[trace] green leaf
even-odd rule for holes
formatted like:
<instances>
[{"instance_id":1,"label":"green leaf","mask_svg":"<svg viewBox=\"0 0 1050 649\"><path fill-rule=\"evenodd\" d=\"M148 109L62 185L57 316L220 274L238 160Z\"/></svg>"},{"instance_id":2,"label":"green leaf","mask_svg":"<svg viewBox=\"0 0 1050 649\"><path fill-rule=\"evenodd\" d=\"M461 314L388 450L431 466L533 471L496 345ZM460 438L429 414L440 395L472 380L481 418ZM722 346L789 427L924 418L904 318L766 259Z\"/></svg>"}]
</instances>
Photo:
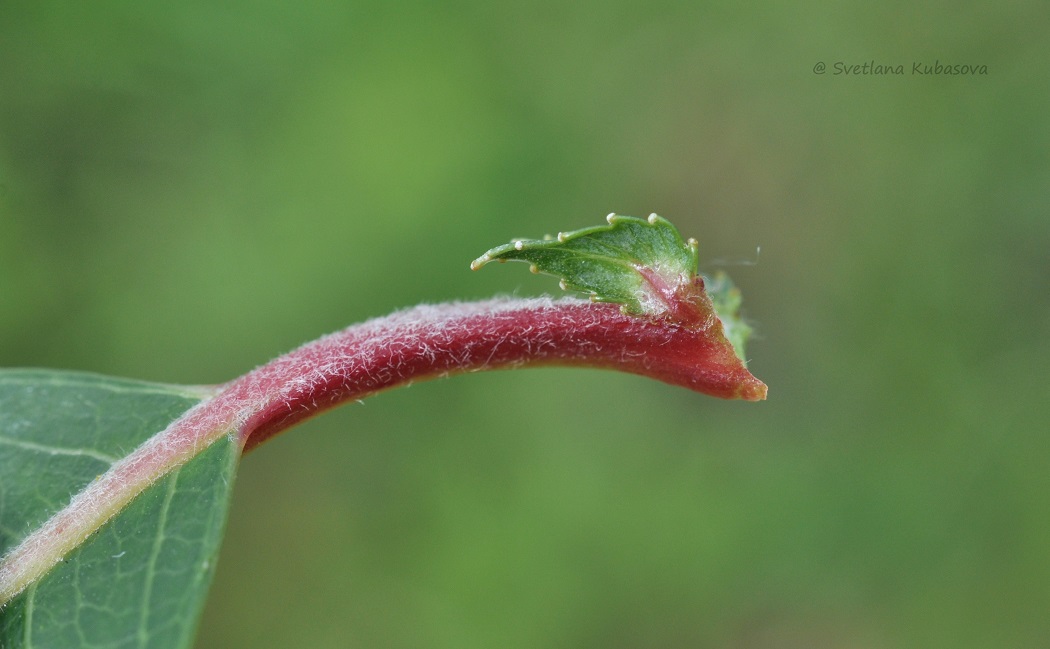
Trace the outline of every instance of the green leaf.
<instances>
[{"instance_id":1,"label":"green leaf","mask_svg":"<svg viewBox=\"0 0 1050 649\"><path fill-rule=\"evenodd\" d=\"M0 646L4 648L127 647L173 648L191 646L197 621L214 569L224 527L239 447L229 436L224 436L190 461L161 478L41 578L0 610ZM111 465L201 400L202 395L188 388L69 372L38 370L4 370L0 372L0 554L6 553Z\"/></svg>"},{"instance_id":2,"label":"green leaf","mask_svg":"<svg viewBox=\"0 0 1050 649\"><path fill-rule=\"evenodd\" d=\"M625 312L637 315L660 315L666 310L661 288L675 287L692 280L697 274L696 240L684 241L674 226L667 220L654 214L647 219L611 214L607 217L608 224L565 233L543 240L519 240L491 249L472 263L472 268L477 269L492 261L518 260L532 264L534 272L542 272L562 278L562 289L588 292L594 301L621 304Z\"/></svg>"},{"instance_id":3,"label":"green leaf","mask_svg":"<svg viewBox=\"0 0 1050 649\"><path fill-rule=\"evenodd\" d=\"M718 272L713 275L705 278L705 289L723 326L723 333L732 345L736 354L741 360L746 361L744 354L745 344L752 332L752 328L740 317L740 309L742 301L742 294L725 272Z\"/></svg>"},{"instance_id":4,"label":"green leaf","mask_svg":"<svg viewBox=\"0 0 1050 649\"><path fill-rule=\"evenodd\" d=\"M698 245L695 239L684 240L669 221L653 213L647 219L611 214L607 216L608 225L591 227L539 240L520 239L492 249L470 264L475 270L492 261L524 261L530 263L532 270L560 277L563 290L577 290L589 293L593 301L620 304L623 311L628 314L671 318L681 321L702 321L704 312L713 311L722 324L724 334L739 359L745 360L745 344L752 330L740 316L741 295L725 273L717 273L698 286Z\"/></svg>"}]
</instances>

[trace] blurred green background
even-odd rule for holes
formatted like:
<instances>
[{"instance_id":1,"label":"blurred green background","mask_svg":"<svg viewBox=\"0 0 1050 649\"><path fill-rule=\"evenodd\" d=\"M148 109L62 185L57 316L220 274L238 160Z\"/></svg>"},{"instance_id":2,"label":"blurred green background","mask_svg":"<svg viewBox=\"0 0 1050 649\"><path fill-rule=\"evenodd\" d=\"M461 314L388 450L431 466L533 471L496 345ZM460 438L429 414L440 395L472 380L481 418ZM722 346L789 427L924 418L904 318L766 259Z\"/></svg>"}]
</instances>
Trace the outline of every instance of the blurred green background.
<instances>
[{"instance_id":1,"label":"blurred green background","mask_svg":"<svg viewBox=\"0 0 1050 649\"><path fill-rule=\"evenodd\" d=\"M631 376L580 370L536 370L465 376L388 393L313 420L245 457L218 574L199 637L199 647L851 647L1046 647L1050 633L1050 405L1050 86L1046 79L1050 4L1020 0L1001 3L755 4L680 2L484 3L4 2L0 12L0 365L73 368L167 382L220 383L322 333L417 302L558 291L555 281L513 264L469 273L469 260L504 240L600 224L606 212L665 215L699 241L703 270L726 269L741 287L758 336L749 349L752 370L771 387L766 404L722 402ZM987 65L979 76L914 76L912 62ZM835 62L904 65L904 76L835 75Z\"/></svg>"}]
</instances>

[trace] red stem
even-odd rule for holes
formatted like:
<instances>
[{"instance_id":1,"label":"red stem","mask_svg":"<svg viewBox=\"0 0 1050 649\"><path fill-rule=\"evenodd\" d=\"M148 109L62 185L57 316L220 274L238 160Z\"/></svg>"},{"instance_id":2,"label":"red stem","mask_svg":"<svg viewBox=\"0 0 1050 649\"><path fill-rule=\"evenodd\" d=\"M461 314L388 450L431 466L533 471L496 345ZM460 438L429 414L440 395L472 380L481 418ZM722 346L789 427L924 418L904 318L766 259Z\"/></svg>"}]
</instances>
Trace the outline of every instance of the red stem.
<instances>
[{"instance_id":1,"label":"red stem","mask_svg":"<svg viewBox=\"0 0 1050 649\"><path fill-rule=\"evenodd\" d=\"M492 300L487 302L419 307L357 325L312 342L220 388L216 395L199 403L97 478L0 561L0 606L14 597L158 479L234 429L243 448L250 449L293 424L334 405L412 381L461 372L529 365L567 365L617 369L650 377L723 398L764 399L767 387L748 372L723 334L700 283L682 295L692 295L695 302L682 321L625 315L615 305L590 303L575 299Z\"/></svg>"},{"instance_id":2,"label":"red stem","mask_svg":"<svg viewBox=\"0 0 1050 649\"><path fill-rule=\"evenodd\" d=\"M359 325L312 342L230 383L216 399L241 404L254 404L238 430L246 451L301 420L347 400L358 399L401 384L461 372L538 365L565 365L614 369L639 374L722 398L764 399L767 388L738 360L721 332L721 323L714 317L701 325L681 326L669 322L621 314L618 306L571 299L532 299L418 307Z\"/></svg>"}]
</instances>

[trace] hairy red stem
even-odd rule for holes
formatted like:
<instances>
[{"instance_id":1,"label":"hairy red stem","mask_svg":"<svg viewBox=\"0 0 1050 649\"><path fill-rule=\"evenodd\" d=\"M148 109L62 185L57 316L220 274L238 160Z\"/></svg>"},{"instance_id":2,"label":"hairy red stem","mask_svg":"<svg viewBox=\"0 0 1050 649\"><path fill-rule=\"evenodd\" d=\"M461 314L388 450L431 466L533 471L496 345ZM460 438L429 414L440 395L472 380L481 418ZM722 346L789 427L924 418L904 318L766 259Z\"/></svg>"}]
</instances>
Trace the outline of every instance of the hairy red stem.
<instances>
[{"instance_id":1,"label":"hairy red stem","mask_svg":"<svg viewBox=\"0 0 1050 649\"><path fill-rule=\"evenodd\" d=\"M766 386L748 372L721 335L721 325L715 317L704 323L680 326L667 321L624 315L616 305L592 303L576 299L533 299L418 307L333 334L310 343L230 384L219 398L254 401L252 395L272 395L242 425L239 432L246 451L308 416L350 399L358 399L407 382L462 372L537 365L565 365L615 369L650 377L722 398L765 399Z\"/></svg>"},{"instance_id":2,"label":"hairy red stem","mask_svg":"<svg viewBox=\"0 0 1050 649\"><path fill-rule=\"evenodd\" d=\"M151 485L225 435L233 433L246 451L299 421L339 403L413 381L462 372L536 365L565 365L615 369L643 375L719 397L758 400L766 397L766 386L750 374L722 333L722 328L699 284L690 291L694 307L680 323L663 318L624 315L616 305L591 303L577 299L500 299L483 302L418 307L356 325L305 345L217 389L215 395L198 404L111 467L0 560L0 608Z\"/></svg>"}]
</instances>

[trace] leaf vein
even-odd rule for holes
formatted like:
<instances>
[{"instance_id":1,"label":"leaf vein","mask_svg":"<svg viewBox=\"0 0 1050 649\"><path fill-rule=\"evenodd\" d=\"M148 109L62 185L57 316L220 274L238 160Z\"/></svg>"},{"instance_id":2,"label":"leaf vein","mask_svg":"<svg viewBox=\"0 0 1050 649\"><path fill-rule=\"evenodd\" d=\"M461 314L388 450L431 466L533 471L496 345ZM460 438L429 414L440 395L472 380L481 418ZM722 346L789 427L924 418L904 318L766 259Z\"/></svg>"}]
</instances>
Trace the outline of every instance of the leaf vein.
<instances>
[{"instance_id":1,"label":"leaf vein","mask_svg":"<svg viewBox=\"0 0 1050 649\"><path fill-rule=\"evenodd\" d=\"M33 647L32 634L33 615L34 611L35 597L37 590L37 584L32 584L27 590L26 604L24 610L23 642L25 647L29 649Z\"/></svg>"},{"instance_id":2,"label":"leaf vein","mask_svg":"<svg viewBox=\"0 0 1050 649\"><path fill-rule=\"evenodd\" d=\"M118 394L155 394L168 396L172 395L198 399L206 398L215 394L218 389L214 386L165 385L161 387L147 387L131 384L127 385L117 382L108 382L100 379L108 378L100 375L88 374L93 380L84 380L52 378L46 382L47 387L80 388L104 390ZM33 376L34 371L28 371L23 375L6 376L0 379L0 385L22 385L39 386L41 383L39 379Z\"/></svg>"},{"instance_id":3,"label":"leaf vein","mask_svg":"<svg viewBox=\"0 0 1050 649\"><path fill-rule=\"evenodd\" d=\"M90 449L75 449L54 447L0 436L0 445L5 445L14 447L33 452L55 455L85 457L91 458L109 465L116 463L119 459Z\"/></svg>"},{"instance_id":4,"label":"leaf vein","mask_svg":"<svg viewBox=\"0 0 1050 649\"><path fill-rule=\"evenodd\" d=\"M140 646L148 646L149 630L148 618L157 563L165 538L165 530L171 502L175 493L181 467L174 470L168 478L168 485L159 515L157 531L145 573L145 580L143 592L143 604L141 611L138 635Z\"/></svg>"}]
</instances>

